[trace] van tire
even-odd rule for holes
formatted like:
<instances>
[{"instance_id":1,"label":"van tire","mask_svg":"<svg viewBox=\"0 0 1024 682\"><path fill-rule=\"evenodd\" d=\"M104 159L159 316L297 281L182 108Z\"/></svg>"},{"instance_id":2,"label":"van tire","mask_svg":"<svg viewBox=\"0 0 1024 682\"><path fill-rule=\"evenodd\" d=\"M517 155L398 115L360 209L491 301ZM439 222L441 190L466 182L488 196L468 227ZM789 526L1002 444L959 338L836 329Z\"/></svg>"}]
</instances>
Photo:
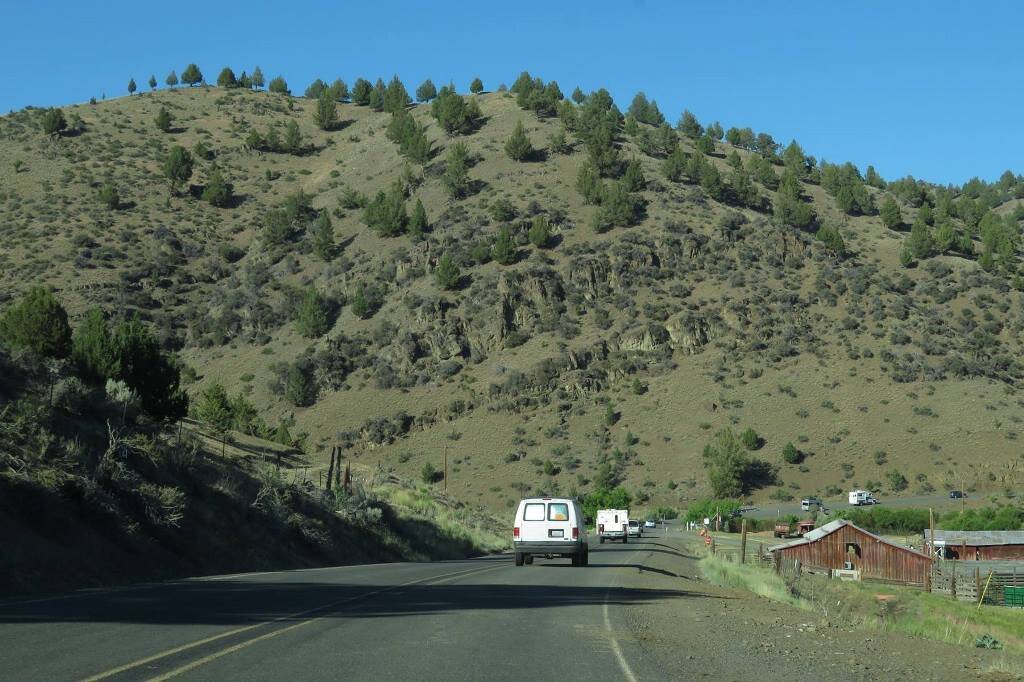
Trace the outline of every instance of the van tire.
<instances>
[{"instance_id":1,"label":"van tire","mask_svg":"<svg viewBox=\"0 0 1024 682\"><path fill-rule=\"evenodd\" d=\"M581 566L582 562L582 554L572 554L571 557L571 563L573 567L577 567Z\"/></svg>"},{"instance_id":2,"label":"van tire","mask_svg":"<svg viewBox=\"0 0 1024 682\"><path fill-rule=\"evenodd\" d=\"M522 553L516 552L514 556L515 558L515 566L523 566L524 562L524 556Z\"/></svg>"},{"instance_id":3,"label":"van tire","mask_svg":"<svg viewBox=\"0 0 1024 682\"><path fill-rule=\"evenodd\" d=\"M534 563L534 559L533 555L527 554L526 553L524 560L526 565L531 565Z\"/></svg>"},{"instance_id":4,"label":"van tire","mask_svg":"<svg viewBox=\"0 0 1024 682\"><path fill-rule=\"evenodd\" d=\"M623 544L626 544L628 540L628 534L623 536L622 541Z\"/></svg>"},{"instance_id":5,"label":"van tire","mask_svg":"<svg viewBox=\"0 0 1024 682\"><path fill-rule=\"evenodd\" d=\"M602 535L599 539L599 544L603 544L605 543L605 539Z\"/></svg>"},{"instance_id":6,"label":"van tire","mask_svg":"<svg viewBox=\"0 0 1024 682\"><path fill-rule=\"evenodd\" d=\"M587 567L589 564L589 550L585 548L583 553L581 559L580 565L583 567Z\"/></svg>"}]
</instances>

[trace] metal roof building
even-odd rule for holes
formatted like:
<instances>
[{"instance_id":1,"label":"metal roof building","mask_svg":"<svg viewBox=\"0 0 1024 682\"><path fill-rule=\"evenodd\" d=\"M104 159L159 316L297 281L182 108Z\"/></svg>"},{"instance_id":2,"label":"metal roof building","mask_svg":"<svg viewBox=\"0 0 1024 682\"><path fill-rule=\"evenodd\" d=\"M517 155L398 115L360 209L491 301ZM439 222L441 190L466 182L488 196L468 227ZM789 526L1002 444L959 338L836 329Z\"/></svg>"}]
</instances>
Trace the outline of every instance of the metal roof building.
<instances>
[{"instance_id":1,"label":"metal roof building","mask_svg":"<svg viewBox=\"0 0 1024 682\"><path fill-rule=\"evenodd\" d=\"M933 543L930 530L924 529L924 547L934 544L936 554L946 559L969 560L1024 560L1024 531L976 531L936 530Z\"/></svg>"}]
</instances>

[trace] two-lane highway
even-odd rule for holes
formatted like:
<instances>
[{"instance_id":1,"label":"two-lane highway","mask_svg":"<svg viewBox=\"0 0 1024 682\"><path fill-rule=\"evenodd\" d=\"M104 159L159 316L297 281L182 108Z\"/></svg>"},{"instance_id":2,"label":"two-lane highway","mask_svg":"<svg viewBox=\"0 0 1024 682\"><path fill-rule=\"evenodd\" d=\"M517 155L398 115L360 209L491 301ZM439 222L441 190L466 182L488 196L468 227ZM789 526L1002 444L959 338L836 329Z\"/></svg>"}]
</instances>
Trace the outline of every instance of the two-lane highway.
<instances>
[{"instance_id":1,"label":"two-lane highway","mask_svg":"<svg viewBox=\"0 0 1024 682\"><path fill-rule=\"evenodd\" d=\"M509 555L460 561L343 567L195 579L107 591L81 592L51 598L0 603L0 668L9 679L88 680L185 679L410 679L549 678L632 679L664 676L637 655L620 612L624 606L688 597L686 590L644 587L645 560L654 552L671 551L654 536L626 544L591 545L590 567L573 568L567 560L537 560L533 566L515 567Z\"/></svg>"}]
</instances>

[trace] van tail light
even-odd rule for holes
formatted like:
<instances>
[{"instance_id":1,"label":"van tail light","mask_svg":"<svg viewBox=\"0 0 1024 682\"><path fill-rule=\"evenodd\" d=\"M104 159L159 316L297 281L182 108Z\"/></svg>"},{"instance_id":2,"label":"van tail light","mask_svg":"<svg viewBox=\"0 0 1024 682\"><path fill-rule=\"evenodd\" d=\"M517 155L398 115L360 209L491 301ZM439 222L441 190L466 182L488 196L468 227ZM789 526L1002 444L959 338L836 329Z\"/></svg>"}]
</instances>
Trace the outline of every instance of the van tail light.
<instances>
[{"instance_id":1,"label":"van tail light","mask_svg":"<svg viewBox=\"0 0 1024 682\"><path fill-rule=\"evenodd\" d=\"M579 528L577 527L572 527L571 532L572 539L575 540L579 538Z\"/></svg>"},{"instance_id":2,"label":"van tail light","mask_svg":"<svg viewBox=\"0 0 1024 682\"><path fill-rule=\"evenodd\" d=\"M513 535L514 539L518 539L520 536L520 528L518 527L514 527L513 531Z\"/></svg>"},{"instance_id":3,"label":"van tail light","mask_svg":"<svg viewBox=\"0 0 1024 682\"><path fill-rule=\"evenodd\" d=\"M599 533L603 533L604 531L604 524L599 524L598 527L598 531Z\"/></svg>"}]
</instances>

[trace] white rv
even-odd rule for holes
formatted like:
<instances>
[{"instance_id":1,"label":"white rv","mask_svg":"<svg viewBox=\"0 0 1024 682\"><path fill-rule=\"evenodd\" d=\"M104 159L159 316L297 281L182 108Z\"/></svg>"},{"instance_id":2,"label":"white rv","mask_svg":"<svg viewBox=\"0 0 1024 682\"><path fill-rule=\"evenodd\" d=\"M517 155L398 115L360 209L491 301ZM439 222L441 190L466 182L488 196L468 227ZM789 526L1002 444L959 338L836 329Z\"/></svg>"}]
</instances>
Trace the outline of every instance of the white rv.
<instances>
[{"instance_id":1,"label":"white rv","mask_svg":"<svg viewBox=\"0 0 1024 682\"><path fill-rule=\"evenodd\" d=\"M597 510L596 526L600 544L603 544L606 539L611 540L620 540L624 543L627 542L629 523L629 517L628 510L610 509Z\"/></svg>"},{"instance_id":2,"label":"white rv","mask_svg":"<svg viewBox=\"0 0 1024 682\"><path fill-rule=\"evenodd\" d=\"M865 490L855 490L849 492L849 504L855 506L878 504L872 492Z\"/></svg>"}]
</instances>

